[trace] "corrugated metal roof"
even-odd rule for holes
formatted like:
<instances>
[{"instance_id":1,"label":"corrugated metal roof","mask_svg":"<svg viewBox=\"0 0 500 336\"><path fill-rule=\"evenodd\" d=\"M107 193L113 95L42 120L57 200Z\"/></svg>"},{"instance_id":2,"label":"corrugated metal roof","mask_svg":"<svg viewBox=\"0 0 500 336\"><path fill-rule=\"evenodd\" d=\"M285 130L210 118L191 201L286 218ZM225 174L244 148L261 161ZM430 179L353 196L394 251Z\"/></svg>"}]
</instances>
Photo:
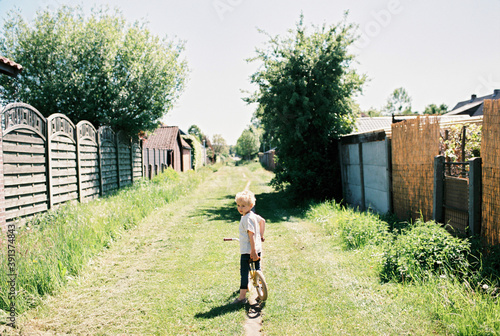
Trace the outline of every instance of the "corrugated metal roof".
<instances>
[{"instance_id":1,"label":"corrugated metal roof","mask_svg":"<svg viewBox=\"0 0 500 336\"><path fill-rule=\"evenodd\" d=\"M344 136L356 135L378 131L385 131L387 137L391 137L391 133L392 117L361 117L356 120L357 131L356 129L350 134ZM440 125L443 127L458 123L482 123L482 116L476 117L471 117L468 115L454 115L446 114L444 115L436 116L439 120ZM422 115L417 115L413 116L395 116L395 120L399 121L418 118L418 116L425 117Z\"/></svg>"},{"instance_id":2,"label":"corrugated metal roof","mask_svg":"<svg viewBox=\"0 0 500 336\"><path fill-rule=\"evenodd\" d=\"M392 117L361 117L356 120L356 131L353 133L363 133L390 128L392 123Z\"/></svg>"}]
</instances>

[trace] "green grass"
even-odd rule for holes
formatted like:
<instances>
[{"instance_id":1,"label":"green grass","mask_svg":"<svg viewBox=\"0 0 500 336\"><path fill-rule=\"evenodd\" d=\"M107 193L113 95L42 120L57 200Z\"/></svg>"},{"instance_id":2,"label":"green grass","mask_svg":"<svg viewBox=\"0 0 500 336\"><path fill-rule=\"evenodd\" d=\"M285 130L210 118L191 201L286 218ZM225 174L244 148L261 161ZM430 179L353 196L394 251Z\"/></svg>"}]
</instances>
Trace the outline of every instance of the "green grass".
<instances>
[{"instance_id":1,"label":"green grass","mask_svg":"<svg viewBox=\"0 0 500 336\"><path fill-rule=\"evenodd\" d=\"M454 279L436 277L408 283L382 282L380 278L386 247L392 240L391 226L374 214L357 212L330 202L304 207L291 203L286 193L273 191L268 185L273 174L253 165L233 166L221 166L191 192L185 192L177 200L155 205L150 212L128 229L119 231L121 237L83 264L78 274L52 295L45 296L39 306L24 313L19 320L19 334L28 335L40 333L54 334L215 335L242 335L248 308L229 305L236 296L239 285L239 248L236 242L223 242L222 238L237 236L239 217L234 205L234 195L251 180L250 189L257 194L256 209L267 221L262 265L269 288L269 297L263 308L263 335L498 335L498 301L493 283L488 287L467 285ZM164 198L156 188L154 182L147 185L143 197ZM153 199L143 202L157 204Z\"/></svg>"},{"instance_id":2,"label":"green grass","mask_svg":"<svg viewBox=\"0 0 500 336\"><path fill-rule=\"evenodd\" d=\"M476 259L475 267L466 259L483 258L472 253L469 242L453 237L441 227L433 222L423 223L419 221L413 224L397 225L406 228L393 230L394 238L389 238L389 228L395 223L385 223L378 215L358 212L331 202L327 202L310 207L308 218L322 225L327 233L337 238L337 243L345 249L355 249L354 253L366 256L376 250L383 253L381 258L373 258L370 266L378 271L376 276L384 280L393 280L404 283L398 287L408 299L405 303L419 307L419 310L431 314L436 323L442 327L444 332L455 335L500 335L500 311L498 279L493 278L484 271L482 262ZM486 266L494 265L498 262L493 260L497 255L492 253L484 259Z\"/></svg>"},{"instance_id":3,"label":"green grass","mask_svg":"<svg viewBox=\"0 0 500 336\"><path fill-rule=\"evenodd\" d=\"M16 303L17 312L21 313L38 304L45 295L54 293L69 280L77 276L93 257L113 244L124 232L133 228L148 214L187 193L199 184L205 174L190 172L181 175L170 169L150 181L142 181L128 188L121 190L114 195L83 204L67 204L54 211L50 211L34 218L18 229L15 243L17 252L16 265L18 276L16 282L18 293ZM0 274L0 309L5 310L8 304L6 272L7 250L3 248L0 252L1 267Z\"/></svg>"}]
</instances>

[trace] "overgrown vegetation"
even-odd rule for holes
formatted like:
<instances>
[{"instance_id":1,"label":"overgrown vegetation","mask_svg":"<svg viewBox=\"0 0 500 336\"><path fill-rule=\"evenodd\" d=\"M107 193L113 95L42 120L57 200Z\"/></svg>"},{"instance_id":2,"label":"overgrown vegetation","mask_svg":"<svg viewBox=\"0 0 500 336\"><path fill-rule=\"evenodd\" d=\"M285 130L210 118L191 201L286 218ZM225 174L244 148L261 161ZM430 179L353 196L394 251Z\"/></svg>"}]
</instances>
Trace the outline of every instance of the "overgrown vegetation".
<instances>
[{"instance_id":1,"label":"overgrown vegetation","mask_svg":"<svg viewBox=\"0 0 500 336\"><path fill-rule=\"evenodd\" d=\"M53 211L48 212L34 218L18 229L15 242L17 253L16 265L18 277L16 281L18 292L16 305L18 314L38 304L45 295L51 294L74 277L99 253L110 246L126 231L136 226L140 220L156 209L186 194L200 183L207 171L196 173L192 171L180 174L169 168L163 173L155 177L151 181L143 180L125 189L120 190L114 195L84 204L67 204ZM3 247L0 252L0 309L5 310L9 303L7 293L7 250Z\"/></svg>"},{"instance_id":2,"label":"overgrown vegetation","mask_svg":"<svg viewBox=\"0 0 500 336\"><path fill-rule=\"evenodd\" d=\"M249 103L259 103L255 114L267 134L266 138L273 139L272 146L277 148L277 164L272 185L280 190L287 188L302 199L323 199L334 196L340 198L338 166L337 141L341 135L349 133L354 126L353 97L360 92L365 79L365 75L360 75L353 66L356 57L349 52L350 46L356 39L355 25L347 23L347 18L338 24L309 27L305 26L302 15L296 26L283 36L270 37L265 47L256 50L256 56L248 61L259 61L260 67L252 76L250 81L259 87L254 94L245 100Z\"/></svg>"},{"instance_id":3,"label":"overgrown vegetation","mask_svg":"<svg viewBox=\"0 0 500 336\"><path fill-rule=\"evenodd\" d=\"M482 125L474 124L461 125L457 124L458 125L453 125L448 129L444 131L441 137L441 154L445 156L450 162L465 162L465 161L475 157L480 157L481 142L482 136ZM464 127L465 129L465 140L463 136ZM463 146L464 152L461 151Z\"/></svg>"},{"instance_id":4,"label":"overgrown vegetation","mask_svg":"<svg viewBox=\"0 0 500 336\"><path fill-rule=\"evenodd\" d=\"M380 279L400 284L409 290L415 291L422 298L420 303L432 310L439 323L452 335L498 335L500 331L500 277L500 261L498 249L481 249L476 238L463 240L452 236L441 226L435 222L389 223L377 215L367 212L361 213L333 202L313 205L307 213L309 218L321 223L326 232L339 238L345 249L365 250L369 246L379 247L380 258L375 258L373 267L378 270Z\"/></svg>"},{"instance_id":5,"label":"overgrown vegetation","mask_svg":"<svg viewBox=\"0 0 500 336\"><path fill-rule=\"evenodd\" d=\"M400 282L422 280L437 275L444 277L453 277L466 274L471 265L469 263L467 258L470 253L470 245L468 241L453 237L442 227L434 222L425 222L417 221L416 223L396 236L393 242L387 246L385 251L383 268L381 274L382 280L389 281L391 280Z\"/></svg>"}]
</instances>

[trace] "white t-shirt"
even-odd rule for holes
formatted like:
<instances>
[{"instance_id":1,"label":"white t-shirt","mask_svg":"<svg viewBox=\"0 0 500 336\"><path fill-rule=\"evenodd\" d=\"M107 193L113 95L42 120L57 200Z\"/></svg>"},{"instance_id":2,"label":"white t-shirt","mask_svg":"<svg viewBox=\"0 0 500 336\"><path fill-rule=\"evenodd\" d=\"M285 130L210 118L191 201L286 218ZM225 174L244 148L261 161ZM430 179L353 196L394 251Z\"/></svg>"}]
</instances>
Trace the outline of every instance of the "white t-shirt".
<instances>
[{"instance_id":1,"label":"white t-shirt","mask_svg":"<svg viewBox=\"0 0 500 336\"><path fill-rule=\"evenodd\" d=\"M251 247L248 232L249 231L254 233L255 248L257 254L262 251L262 247L260 231L260 227L258 221L258 216L251 211L241 218L239 226L240 252L242 254L251 254Z\"/></svg>"}]
</instances>

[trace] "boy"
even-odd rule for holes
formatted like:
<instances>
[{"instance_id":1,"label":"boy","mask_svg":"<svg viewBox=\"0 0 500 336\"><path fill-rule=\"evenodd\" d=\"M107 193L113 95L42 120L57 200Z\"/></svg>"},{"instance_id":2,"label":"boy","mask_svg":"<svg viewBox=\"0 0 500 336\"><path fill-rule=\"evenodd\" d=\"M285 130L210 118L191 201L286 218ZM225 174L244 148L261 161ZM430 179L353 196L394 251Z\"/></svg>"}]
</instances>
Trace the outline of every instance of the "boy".
<instances>
[{"instance_id":1,"label":"boy","mask_svg":"<svg viewBox=\"0 0 500 336\"><path fill-rule=\"evenodd\" d=\"M250 259L254 260L256 269L260 271L260 257L262 250L262 243L264 240L265 220L261 217L255 214L252 209L255 205L256 200L254 194L248 190L238 193L235 198L237 205L238 212L242 215L239 226L240 254L241 252L240 263L240 274L241 276L239 297L232 302L236 304L240 303L243 304L247 302L246 295L248 288L249 265Z\"/></svg>"}]
</instances>

